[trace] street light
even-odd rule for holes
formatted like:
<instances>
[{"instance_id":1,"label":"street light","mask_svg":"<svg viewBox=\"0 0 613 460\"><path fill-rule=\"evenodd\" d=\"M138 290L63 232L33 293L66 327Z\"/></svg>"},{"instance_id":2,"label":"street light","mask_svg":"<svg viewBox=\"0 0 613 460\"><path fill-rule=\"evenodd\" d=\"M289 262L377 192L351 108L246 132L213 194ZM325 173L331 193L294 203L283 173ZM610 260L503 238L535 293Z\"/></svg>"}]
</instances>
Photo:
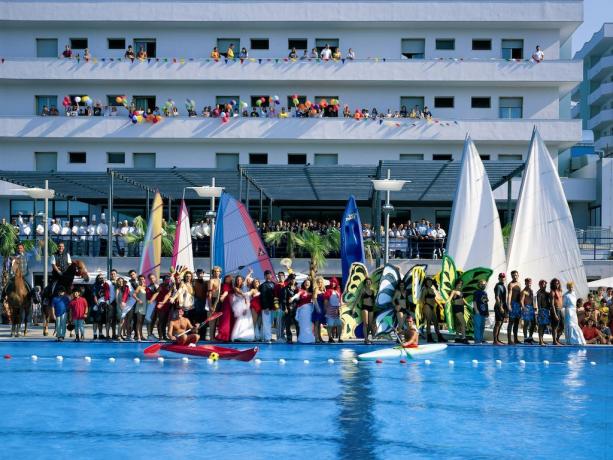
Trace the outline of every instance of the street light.
<instances>
[{"instance_id":1,"label":"street light","mask_svg":"<svg viewBox=\"0 0 613 460\"><path fill-rule=\"evenodd\" d=\"M210 233L210 268L211 274L214 266L214 243L215 221L216 214L215 211L215 198L219 198L223 192L224 188L215 185L215 178L212 178L211 185L209 186L187 187L185 188L194 190L200 198L210 198L210 209L205 215L211 220Z\"/></svg>"},{"instance_id":2,"label":"street light","mask_svg":"<svg viewBox=\"0 0 613 460\"><path fill-rule=\"evenodd\" d=\"M43 217L44 233L44 257L43 261L44 269L44 283L43 287L46 288L48 283L48 207L48 203L49 199L53 199L55 195L55 191L48 188L48 180L45 180L45 188L26 188L21 190L34 199L44 199L44 213Z\"/></svg>"},{"instance_id":3,"label":"street light","mask_svg":"<svg viewBox=\"0 0 613 460\"><path fill-rule=\"evenodd\" d=\"M390 193L393 191L397 192L401 190L405 183L409 183L412 181L396 180L391 179L391 170L387 169L387 179L380 179L372 180L373 186L376 191L386 191L386 201L383 207L383 211L385 215L385 239L384 248L385 252L384 257L384 263L387 264L389 260L389 220L390 214L394 209L390 202Z\"/></svg>"}]
</instances>

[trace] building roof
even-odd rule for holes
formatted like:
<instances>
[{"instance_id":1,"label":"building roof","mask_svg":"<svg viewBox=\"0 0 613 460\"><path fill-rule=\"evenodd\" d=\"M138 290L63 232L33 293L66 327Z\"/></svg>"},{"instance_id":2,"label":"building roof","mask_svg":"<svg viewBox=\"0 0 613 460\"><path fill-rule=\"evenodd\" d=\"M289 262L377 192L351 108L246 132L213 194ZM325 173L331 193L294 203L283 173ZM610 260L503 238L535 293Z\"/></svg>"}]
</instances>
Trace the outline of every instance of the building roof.
<instances>
[{"instance_id":1,"label":"building roof","mask_svg":"<svg viewBox=\"0 0 613 460\"><path fill-rule=\"evenodd\" d=\"M604 23L600 29L592 35L591 39L584 44L580 50L575 53L574 59L584 59L590 54L595 53L599 54L605 51L613 42L613 23L609 22L610 23Z\"/></svg>"},{"instance_id":2,"label":"building roof","mask_svg":"<svg viewBox=\"0 0 613 460\"><path fill-rule=\"evenodd\" d=\"M215 177L216 184L235 196L245 198L249 181L250 199L258 199L261 191L263 198L275 201L345 201L351 193L360 201L372 199L372 179L384 178L390 168L392 178L412 181L399 192L394 192L394 201L453 201L461 165L460 161L417 161L383 161L377 165L338 165L324 166L280 165L244 165L235 170L208 168L131 169L111 170L104 172L44 172L0 171L0 180L28 187L44 187L45 178L49 180L49 187L55 190L58 197L88 202L100 202L108 199L109 183L112 171L114 178L114 199L143 199L157 190L166 198L180 199L186 187L206 185ZM499 188L508 178L519 174L525 164L520 161L483 161L493 189ZM195 198L195 193L187 191L186 198Z\"/></svg>"}]
</instances>

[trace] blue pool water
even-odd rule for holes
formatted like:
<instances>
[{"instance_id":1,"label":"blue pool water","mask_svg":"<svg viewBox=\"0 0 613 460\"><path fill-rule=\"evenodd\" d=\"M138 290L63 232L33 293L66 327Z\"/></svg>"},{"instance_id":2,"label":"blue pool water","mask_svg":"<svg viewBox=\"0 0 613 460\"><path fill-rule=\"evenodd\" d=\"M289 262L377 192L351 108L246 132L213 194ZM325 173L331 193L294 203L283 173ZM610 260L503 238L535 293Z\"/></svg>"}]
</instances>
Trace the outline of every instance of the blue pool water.
<instances>
[{"instance_id":1,"label":"blue pool water","mask_svg":"<svg viewBox=\"0 0 613 460\"><path fill-rule=\"evenodd\" d=\"M612 458L613 349L609 348L449 347L446 351L402 365L396 362L352 364L354 354L374 348L359 346L263 346L259 354L261 364L223 361L213 366L198 358L184 364L179 357L160 362L143 358L140 344L0 343L0 354L11 354L13 359L0 361L0 458L138 458L345 459L491 459ZM140 365L133 362L134 356L142 358ZM65 356L61 363L55 359L58 354ZM89 364L83 356L93 357Z\"/></svg>"}]
</instances>

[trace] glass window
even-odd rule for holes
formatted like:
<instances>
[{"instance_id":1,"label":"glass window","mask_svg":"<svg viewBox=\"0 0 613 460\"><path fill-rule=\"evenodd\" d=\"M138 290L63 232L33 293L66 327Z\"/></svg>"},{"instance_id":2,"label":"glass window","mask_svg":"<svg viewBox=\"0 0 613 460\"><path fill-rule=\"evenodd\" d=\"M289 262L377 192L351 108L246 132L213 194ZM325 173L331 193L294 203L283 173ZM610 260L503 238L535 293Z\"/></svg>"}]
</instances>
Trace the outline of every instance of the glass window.
<instances>
[{"instance_id":1,"label":"glass window","mask_svg":"<svg viewBox=\"0 0 613 460\"><path fill-rule=\"evenodd\" d=\"M405 57L409 59L425 59L425 39L401 39L401 54Z\"/></svg>"},{"instance_id":2,"label":"glass window","mask_svg":"<svg viewBox=\"0 0 613 460\"><path fill-rule=\"evenodd\" d=\"M229 103L230 103L234 101L238 104L235 106L233 106L233 109L238 109L240 98L239 96L216 96L216 104L221 106L223 107Z\"/></svg>"},{"instance_id":3,"label":"glass window","mask_svg":"<svg viewBox=\"0 0 613 460\"><path fill-rule=\"evenodd\" d=\"M88 39L86 38L71 38L70 41L70 45L72 49L78 50L88 48Z\"/></svg>"},{"instance_id":4,"label":"glass window","mask_svg":"<svg viewBox=\"0 0 613 460\"><path fill-rule=\"evenodd\" d=\"M454 108L454 97L443 97L439 96L434 98L434 104L435 108Z\"/></svg>"},{"instance_id":5,"label":"glass window","mask_svg":"<svg viewBox=\"0 0 613 460\"><path fill-rule=\"evenodd\" d=\"M480 159L483 161L489 161L490 159L490 155L486 154L482 154L484 155L480 155Z\"/></svg>"},{"instance_id":6,"label":"glass window","mask_svg":"<svg viewBox=\"0 0 613 460\"><path fill-rule=\"evenodd\" d=\"M288 49L291 50L292 48L296 48L296 50L303 50L308 49L308 40L305 38L291 38L289 39L288 40Z\"/></svg>"},{"instance_id":7,"label":"glass window","mask_svg":"<svg viewBox=\"0 0 613 460\"><path fill-rule=\"evenodd\" d=\"M250 41L250 48L253 50L268 50L269 48L269 40L268 38L262 39L256 39L252 38Z\"/></svg>"},{"instance_id":8,"label":"glass window","mask_svg":"<svg viewBox=\"0 0 613 460\"><path fill-rule=\"evenodd\" d=\"M85 203L77 201L69 201L69 214L72 216L88 216L89 214L89 205Z\"/></svg>"},{"instance_id":9,"label":"glass window","mask_svg":"<svg viewBox=\"0 0 613 460\"><path fill-rule=\"evenodd\" d=\"M502 59L523 59L523 53L524 41L521 39L502 39Z\"/></svg>"},{"instance_id":10,"label":"glass window","mask_svg":"<svg viewBox=\"0 0 613 460\"><path fill-rule=\"evenodd\" d=\"M24 216L28 216L34 214L34 200L11 200L10 205L11 212L11 216L18 216L20 213Z\"/></svg>"},{"instance_id":11,"label":"glass window","mask_svg":"<svg viewBox=\"0 0 613 460\"><path fill-rule=\"evenodd\" d=\"M57 108L57 96L53 95L46 95L48 96L40 95L35 96L36 106L36 115L42 115L43 109L46 106L48 110L53 107Z\"/></svg>"},{"instance_id":12,"label":"glass window","mask_svg":"<svg viewBox=\"0 0 613 460\"><path fill-rule=\"evenodd\" d=\"M451 161L453 158L451 154L433 154L433 158L431 158L435 161Z\"/></svg>"},{"instance_id":13,"label":"glass window","mask_svg":"<svg viewBox=\"0 0 613 460\"><path fill-rule=\"evenodd\" d=\"M58 39L48 39L36 38L37 56L39 58L56 58L59 56L58 49Z\"/></svg>"},{"instance_id":14,"label":"glass window","mask_svg":"<svg viewBox=\"0 0 613 460\"><path fill-rule=\"evenodd\" d=\"M219 51L222 56L227 57L227 51L231 44L235 45L234 46L234 57L238 57L240 50L240 38L217 38L217 47Z\"/></svg>"},{"instance_id":15,"label":"glass window","mask_svg":"<svg viewBox=\"0 0 613 460\"><path fill-rule=\"evenodd\" d=\"M69 215L68 214L68 201L62 200L54 200L54 211L53 215L57 217L61 217Z\"/></svg>"},{"instance_id":16,"label":"glass window","mask_svg":"<svg viewBox=\"0 0 613 460\"><path fill-rule=\"evenodd\" d=\"M138 110L143 110L147 113L153 112L156 106L156 96L134 96L134 101L135 105Z\"/></svg>"},{"instance_id":17,"label":"glass window","mask_svg":"<svg viewBox=\"0 0 613 460\"><path fill-rule=\"evenodd\" d=\"M498 156L498 160L501 161L522 161L522 155L520 154L499 154Z\"/></svg>"},{"instance_id":18,"label":"glass window","mask_svg":"<svg viewBox=\"0 0 613 460\"><path fill-rule=\"evenodd\" d=\"M306 165L307 161L307 156L308 155L304 154L289 153L288 156L288 165Z\"/></svg>"},{"instance_id":19,"label":"glass window","mask_svg":"<svg viewBox=\"0 0 613 460\"><path fill-rule=\"evenodd\" d=\"M424 155L422 154L400 154L399 156L399 160L402 161L415 161L424 160Z\"/></svg>"},{"instance_id":20,"label":"glass window","mask_svg":"<svg viewBox=\"0 0 613 460\"><path fill-rule=\"evenodd\" d=\"M519 97L499 97L499 118L508 119L517 119L523 117L523 98Z\"/></svg>"},{"instance_id":21,"label":"glass window","mask_svg":"<svg viewBox=\"0 0 613 460\"><path fill-rule=\"evenodd\" d=\"M436 39L435 41L435 45L437 50L455 50L455 39Z\"/></svg>"},{"instance_id":22,"label":"glass window","mask_svg":"<svg viewBox=\"0 0 613 460\"><path fill-rule=\"evenodd\" d=\"M216 153L216 167L219 169L237 169L239 162L239 153Z\"/></svg>"},{"instance_id":23,"label":"glass window","mask_svg":"<svg viewBox=\"0 0 613 460\"><path fill-rule=\"evenodd\" d=\"M268 154L266 153L250 153L249 156L249 164L253 164L257 165L268 164Z\"/></svg>"},{"instance_id":24,"label":"glass window","mask_svg":"<svg viewBox=\"0 0 613 460\"><path fill-rule=\"evenodd\" d=\"M133 167L136 169L155 169L156 165L156 153L138 153L134 152L133 155Z\"/></svg>"},{"instance_id":25,"label":"glass window","mask_svg":"<svg viewBox=\"0 0 613 460\"><path fill-rule=\"evenodd\" d=\"M69 159L69 163L74 164L85 164L86 162L86 152L69 152L68 155Z\"/></svg>"},{"instance_id":26,"label":"glass window","mask_svg":"<svg viewBox=\"0 0 613 460\"><path fill-rule=\"evenodd\" d=\"M317 165L337 165L338 163L338 154L335 153L331 154L315 153L314 156L314 164Z\"/></svg>"},{"instance_id":27,"label":"glass window","mask_svg":"<svg viewBox=\"0 0 613 460\"><path fill-rule=\"evenodd\" d=\"M35 152L35 163L36 171L57 171L57 152Z\"/></svg>"},{"instance_id":28,"label":"glass window","mask_svg":"<svg viewBox=\"0 0 613 460\"><path fill-rule=\"evenodd\" d=\"M491 108L491 98L489 97L472 97L471 100L471 108L484 108L488 109Z\"/></svg>"},{"instance_id":29,"label":"glass window","mask_svg":"<svg viewBox=\"0 0 613 460\"><path fill-rule=\"evenodd\" d=\"M156 39L152 38L134 38L134 45L133 47L137 55L141 48L142 47L146 52L148 58L156 58Z\"/></svg>"},{"instance_id":30,"label":"glass window","mask_svg":"<svg viewBox=\"0 0 613 460\"><path fill-rule=\"evenodd\" d=\"M120 50L124 50L126 47L126 42L125 38L109 38L107 39L108 43L108 49Z\"/></svg>"},{"instance_id":31,"label":"glass window","mask_svg":"<svg viewBox=\"0 0 613 460\"><path fill-rule=\"evenodd\" d=\"M112 164L125 164L125 153L123 152L107 152L107 163Z\"/></svg>"},{"instance_id":32,"label":"glass window","mask_svg":"<svg viewBox=\"0 0 613 460\"><path fill-rule=\"evenodd\" d=\"M339 48L339 39L335 38L326 39L324 38L322 39L315 39L315 47L317 48L318 52L320 52L324 49L327 44L331 50L334 52L335 48Z\"/></svg>"},{"instance_id":33,"label":"glass window","mask_svg":"<svg viewBox=\"0 0 613 460\"><path fill-rule=\"evenodd\" d=\"M472 42L472 50L477 51L482 51L491 50L492 48L492 43L491 39L473 39Z\"/></svg>"},{"instance_id":34,"label":"glass window","mask_svg":"<svg viewBox=\"0 0 613 460\"><path fill-rule=\"evenodd\" d=\"M420 111L424 109L424 97L414 96L404 96L400 98L400 109L406 108L407 112L411 113L410 112L416 105Z\"/></svg>"}]
</instances>

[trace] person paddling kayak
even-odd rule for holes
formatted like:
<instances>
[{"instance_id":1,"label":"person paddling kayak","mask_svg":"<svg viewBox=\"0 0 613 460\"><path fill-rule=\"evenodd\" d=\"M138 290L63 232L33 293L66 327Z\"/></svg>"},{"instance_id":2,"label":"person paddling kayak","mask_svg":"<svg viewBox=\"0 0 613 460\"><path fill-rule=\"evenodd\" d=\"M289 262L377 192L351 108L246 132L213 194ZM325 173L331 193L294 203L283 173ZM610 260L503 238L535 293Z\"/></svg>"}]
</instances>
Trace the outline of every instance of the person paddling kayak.
<instances>
[{"instance_id":1,"label":"person paddling kayak","mask_svg":"<svg viewBox=\"0 0 613 460\"><path fill-rule=\"evenodd\" d=\"M198 330L198 324L192 325L188 318L184 318L184 309L180 308L177 311L177 317L170 322L168 328L168 338L179 345L185 345L194 344L198 342L200 338L199 334L190 332L193 330Z\"/></svg>"},{"instance_id":2,"label":"person paddling kayak","mask_svg":"<svg viewBox=\"0 0 613 460\"><path fill-rule=\"evenodd\" d=\"M408 314L405 319L406 325L406 329L398 329L398 334L402 341L402 348L416 348L418 345L419 335L412 315Z\"/></svg>"}]
</instances>

